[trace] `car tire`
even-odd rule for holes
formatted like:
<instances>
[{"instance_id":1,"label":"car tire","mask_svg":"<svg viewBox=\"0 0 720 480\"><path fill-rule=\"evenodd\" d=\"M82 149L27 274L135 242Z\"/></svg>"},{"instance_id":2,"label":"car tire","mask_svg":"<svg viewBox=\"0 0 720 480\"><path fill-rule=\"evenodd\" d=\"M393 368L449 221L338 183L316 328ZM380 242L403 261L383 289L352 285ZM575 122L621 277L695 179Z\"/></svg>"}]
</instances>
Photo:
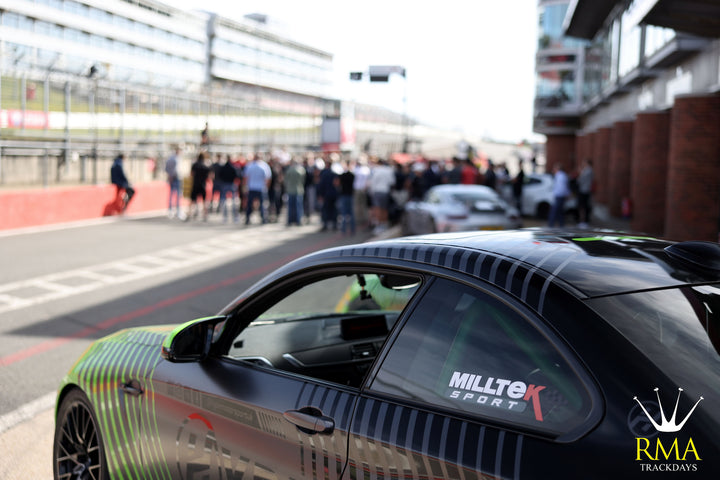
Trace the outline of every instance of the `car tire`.
<instances>
[{"instance_id":1,"label":"car tire","mask_svg":"<svg viewBox=\"0 0 720 480\"><path fill-rule=\"evenodd\" d=\"M74 389L65 395L58 409L53 445L53 471L55 480L63 478L85 479L109 480L108 471L102 438L97 418L86 395L80 389Z\"/></svg>"}]
</instances>

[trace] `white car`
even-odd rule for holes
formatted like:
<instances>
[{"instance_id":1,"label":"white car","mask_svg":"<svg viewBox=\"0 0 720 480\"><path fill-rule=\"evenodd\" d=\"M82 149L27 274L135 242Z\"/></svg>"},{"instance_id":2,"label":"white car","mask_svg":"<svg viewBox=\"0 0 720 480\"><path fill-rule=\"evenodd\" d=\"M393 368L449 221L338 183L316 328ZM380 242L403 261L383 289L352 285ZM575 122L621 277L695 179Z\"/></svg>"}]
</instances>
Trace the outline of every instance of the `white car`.
<instances>
[{"instance_id":1,"label":"white car","mask_svg":"<svg viewBox=\"0 0 720 480\"><path fill-rule=\"evenodd\" d=\"M554 201L553 190L553 177L551 174L525 173L520 213L524 216L535 217L545 219L549 217L549 214ZM577 210L577 200L573 194L565 200L565 214L574 214ZM503 186L502 193L502 197L508 202L515 205L515 201L513 195L513 187L512 183L508 183Z\"/></svg>"},{"instance_id":2,"label":"white car","mask_svg":"<svg viewBox=\"0 0 720 480\"><path fill-rule=\"evenodd\" d=\"M406 203L402 220L402 229L404 235L443 232L483 230L497 230L518 228L522 227L522 222L518 211L504 200L491 188L479 185L444 184L433 187L427 191L422 200L418 201L410 201Z\"/></svg>"}]
</instances>

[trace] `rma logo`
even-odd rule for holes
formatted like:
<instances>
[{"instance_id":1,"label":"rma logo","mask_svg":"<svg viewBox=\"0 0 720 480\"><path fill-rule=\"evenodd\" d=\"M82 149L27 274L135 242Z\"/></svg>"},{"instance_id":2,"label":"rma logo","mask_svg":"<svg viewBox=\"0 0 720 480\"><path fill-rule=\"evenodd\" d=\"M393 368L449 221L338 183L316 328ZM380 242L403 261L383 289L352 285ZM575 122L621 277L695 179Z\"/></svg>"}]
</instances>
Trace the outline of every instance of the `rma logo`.
<instances>
[{"instance_id":1,"label":"rma logo","mask_svg":"<svg viewBox=\"0 0 720 480\"><path fill-rule=\"evenodd\" d=\"M642 471L697 471L697 464L684 463L693 458L697 461L701 460L692 438L688 438L684 451L677 437L670 439L664 437L664 444L660 437L655 440L654 450L649 439L644 437L636 437L636 461L653 463L640 463ZM678 405L683 389L679 388L677 397L672 415L668 418L660 400L659 389L655 387L660 413L660 423L651 415L643 404L635 397L633 398L638 404L650 422L657 431L663 433L672 433L679 432L689 419L698 405L703 399L702 395L681 421L677 421ZM662 463L667 462L684 462L682 463Z\"/></svg>"},{"instance_id":2,"label":"rma logo","mask_svg":"<svg viewBox=\"0 0 720 480\"><path fill-rule=\"evenodd\" d=\"M683 389L679 388L674 410L670 419L667 418L663 409L659 394L659 388L655 388L661 415L661 422L659 425L640 402L636 396L633 398L639 405L652 424L658 432L669 433L680 431L692 414L697 406L704 398L701 396L685 417L680 423L676 423L677 410L680 397Z\"/></svg>"}]
</instances>

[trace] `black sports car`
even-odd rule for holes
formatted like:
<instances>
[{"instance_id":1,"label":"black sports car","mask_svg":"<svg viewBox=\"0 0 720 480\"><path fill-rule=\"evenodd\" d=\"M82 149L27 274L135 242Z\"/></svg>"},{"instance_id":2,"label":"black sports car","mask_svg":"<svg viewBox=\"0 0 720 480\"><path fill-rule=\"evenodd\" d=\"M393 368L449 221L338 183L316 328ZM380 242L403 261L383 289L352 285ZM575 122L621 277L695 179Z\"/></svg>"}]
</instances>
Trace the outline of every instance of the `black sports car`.
<instances>
[{"instance_id":1,"label":"black sports car","mask_svg":"<svg viewBox=\"0 0 720 480\"><path fill-rule=\"evenodd\" d=\"M53 461L56 478L178 479L315 478L332 479L649 478L662 472L693 473L699 478L720 478L720 244L697 242L676 243L604 232L589 233L524 230L504 232L437 234L328 249L299 259L268 276L214 316L173 327L149 327L122 331L95 342L66 376L59 391Z\"/></svg>"}]
</instances>

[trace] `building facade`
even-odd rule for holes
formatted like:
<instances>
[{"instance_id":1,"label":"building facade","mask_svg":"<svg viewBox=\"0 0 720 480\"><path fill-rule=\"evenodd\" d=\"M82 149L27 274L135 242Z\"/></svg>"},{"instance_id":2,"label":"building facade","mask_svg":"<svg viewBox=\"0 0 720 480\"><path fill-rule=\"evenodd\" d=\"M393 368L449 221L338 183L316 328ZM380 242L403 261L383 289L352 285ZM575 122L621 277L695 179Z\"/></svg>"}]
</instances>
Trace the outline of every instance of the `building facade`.
<instances>
[{"instance_id":1,"label":"building facade","mask_svg":"<svg viewBox=\"0 0 720 480\"><path fill-rule=\"evenodd\" d=\"M101 181L97 172L105 172L113 156L123 150L131 165L137 160L136 176L146 176L145 160L163 158L177 145L184 146L190 155L199 142L201 129L208 123L213 153L234 153L285 148L292 151L318 150L328 143L350 150L369 145L378 155L400 150L409 123L404 116L379 107L364 105L349 106L331 95L333 54L290 39L259 14L235 20L204 12L189 12L152 0L0 0L0 185L10 183L22 172L22 184L42 178L44 184L62 181ZM336 140L325 138L327 123L343 120L343 137ZM347 115L358 111L358 122Z\"/></svg>"},{"instance_id":2,"label":"building facade","mask_svg":"<svg viewBox=\"0 0 720 480\"><path fill-rule=\"evenodd\" d=\"M560 163L575 171L586 160L593 161L596 177L595 201L605 204L613 215L631 215L634 230L676 239L718 240L720 218L720 3L699 0L587 0L557 1L539 1L540 29L536 70L538 74L534 130L547 136L546 154L548 165Z\"/></svg>"}]
</instances>

